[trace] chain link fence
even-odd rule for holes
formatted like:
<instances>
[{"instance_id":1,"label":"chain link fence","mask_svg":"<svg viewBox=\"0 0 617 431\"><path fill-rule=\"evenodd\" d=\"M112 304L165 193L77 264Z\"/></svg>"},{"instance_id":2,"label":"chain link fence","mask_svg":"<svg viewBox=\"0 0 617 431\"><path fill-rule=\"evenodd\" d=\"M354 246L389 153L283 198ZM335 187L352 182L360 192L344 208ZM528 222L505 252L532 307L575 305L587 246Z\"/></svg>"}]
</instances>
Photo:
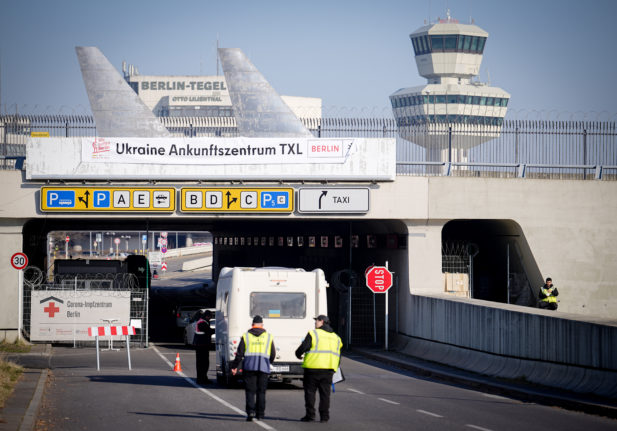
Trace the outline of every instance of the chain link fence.
<instances>
[{"instance_id":1,"label":"chain link fence","mask_svg":"<svg viewBox=\"0 0 617 431\"><path fill-rule=\"evenodd\" d=\"M429 122L421 124L399 124L384 111L364 110L336 111L341 116L305 117L300 120L316 137L329 138L344 137L395 138L397 143L397 175L442 175L509 178L519 177L590 180L594 179L617 180L617 122L612 119L553 120L540 112L533 115L535 119L528 119L520 113L511 115L500 125L466 124L453 117L451 122ZM97 136L93 117L88 115L14 115L0 115L0 169L21 169L25 155L25 144L33 132L46 132L53 137L88 137ZM237 137L238 133L234 117L159 117L174 137Z\"/></svg>"},{"instance_id":2,"label":"chain link fence","mask_svg":"<svg viewBox=\"0 0 617 431\"><path fill-rule=\"evenodd\" d=\"M56 275L52 281L48 281L44 272L37 267L29 266L24 269L23 284L23 323L22 330L25 337L30 341L32 329L32 292L39 291L47 291L52 297L55 292L79 292L81 297L90 297L100 299L118 297L125 294L124 292L130 292L130 321L140 321L141 328L136 328L136 335L130 336L130 341L133 346L147 347L149 318L148 313L149 293L147 289L139 287L139 283L135 274L127 273L108 273L88 274ZM93 337L90 341L78 340L58 340L53 342L74 344L78 346L92 346L96 343ZM97 326L109 326L109 322L100 321Z\"/></svg>"}]
</instances>

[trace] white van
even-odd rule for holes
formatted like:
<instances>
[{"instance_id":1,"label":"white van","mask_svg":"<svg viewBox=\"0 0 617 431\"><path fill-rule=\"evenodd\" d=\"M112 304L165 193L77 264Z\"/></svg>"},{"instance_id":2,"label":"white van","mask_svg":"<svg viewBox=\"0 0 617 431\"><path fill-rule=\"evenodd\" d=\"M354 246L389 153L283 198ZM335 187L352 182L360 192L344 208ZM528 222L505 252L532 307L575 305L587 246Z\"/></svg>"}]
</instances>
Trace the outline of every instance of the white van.
<instances>
[{"instance_id":1,"label":"white van","mask_svg":"<svg viewBox=\"0 0 617 431\"><path fill-rule=\"evenodd\" d=\"M242 335L251 328L253 316L258 315L263 317L265 329L273 336L277 355L269 378L277 380L287 380L303 377L302 361L296 358L295 351L309 331L315 328L313 318L321 314L327 315L327 305L326 290L328 286L324 273L320 268L309 272L299 269L275 267L253 268L242 267L226 268L221 270L218 280L216 302L216 361L217 381L222 384L229 384L232 379L229 364L233 360Z\"/></svg>"}]
</instances>

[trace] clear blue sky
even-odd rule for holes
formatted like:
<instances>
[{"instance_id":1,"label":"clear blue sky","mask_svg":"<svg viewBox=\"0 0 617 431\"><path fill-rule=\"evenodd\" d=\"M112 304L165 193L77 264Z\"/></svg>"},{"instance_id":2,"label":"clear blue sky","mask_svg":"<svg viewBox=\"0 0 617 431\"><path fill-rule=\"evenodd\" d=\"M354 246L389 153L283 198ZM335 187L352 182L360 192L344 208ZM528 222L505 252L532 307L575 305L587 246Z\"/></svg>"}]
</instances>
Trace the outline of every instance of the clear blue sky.
<instances>
[{"instance_id":1,"label":"clear blue sky","mask_svg":"<svg viewBox=\"0 0 617 431\"><path fill-rule=\"evenodd\" d=\"M509 108L516 110L572 113L579 111L614 119L617 115L617 0L595 0L568 2L553 0L395 0L368 1L324 0L299 1L289 0L213 0L139 1L0 0L1 105L3 113L18 106L21 112L82 113L90 110L74 49L78 45L97 45L119 71L123 60L137 66L142 75L213 75L216 70L215 46L218 34L221 47L240 47L280 94L323 98L324 108L335 110L341 107L389 110L388 96L399 88L426 84L426 80L418 75L408 34L425 24L425 20L445 16L446 7L450 8L452 17L468 24L470 17L489 34L479 79L502 88L512 94Z\"/></svg>"}]
</instances>

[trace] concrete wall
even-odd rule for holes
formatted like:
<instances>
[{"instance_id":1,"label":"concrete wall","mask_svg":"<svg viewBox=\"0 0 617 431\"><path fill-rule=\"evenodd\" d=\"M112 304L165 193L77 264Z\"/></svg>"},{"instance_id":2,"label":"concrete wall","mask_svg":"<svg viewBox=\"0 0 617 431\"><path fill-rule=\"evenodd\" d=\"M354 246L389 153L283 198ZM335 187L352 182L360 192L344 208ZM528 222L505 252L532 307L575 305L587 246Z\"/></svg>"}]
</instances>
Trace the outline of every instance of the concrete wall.
<instances>
[{"instance_id":1,"label":"concrete wall","mask_svg":"<svg viewBox=\"0 0 617 431\"><path fill-rule=\"evenodd\" d=\"M443 293L443 282L441 268L441 230L449 220L512 220L520 227L542 277L551 276L560 292L560 312L589 316L609 317L617 315L617 226L614 220L617 209L617 181L592 181L398 176L393 183L371 184L370 211L365 215L303 215L295 213L285 217L292 219L336 219L401 221L408 229L408 250L405 262L396 268L400 282L399 291L406 291L406 296L398 298L401 316L410 305L410 294L432 295ZM25 182L20 171L0 171L0 183L4 185L0 198L0 218L5 224L9 220L37 218L66 218L67 214L41 214L38 208L39 190L43 183ZM9 271L2 274L0 290L14 291L13 273ZM182 214L178 212L158 218L173 220L207 218L202 214ZM101 217L99 213L70 215L84 219ZM240 220L251 220L247 215L215 215ZM411 329L412 322L405 317L399 322L406 331ZM120 213L105 215L109 218L123 219L127 215ZM131 214L132 218L153 218L153 215ZM381 260L395 258L384 255Z\"/></svg>"},{"instance_id":2,"label":"concrete wall","mask_svg":"<svg viewBox=\"0 0 617 431\"><path fill-rule=\"evenodd\" d=\"M370 214L400 217L408 226L409 262L409 290L416 294L438 294L442 292L441 273L441 231L444 224L451 220L512 220L520 227L542 277L551 276L560 293L559 311L590 316L610 317L617 315L617 226L614 220L617 213L617 182L443 177L398 177L394 183L381 185L377 201L379 210Z\"/></svg>"},{"instance_id":3,"label":"concrete wall","mask_svg":"<svg viewBox=\"0 0 617 431\"><path fill-rule=\"evenodd\" d=\"M483 374L512 379L521 379L540 384L586 393L617 397L617 319L585 319L580 316L470 299L446 298L442 296L422 296L412 295L406 318L408 329L402 330L394 343L397 349L414 356Z\"/></svg>"},{"instance_id":4,"label":"concrete wall","mask_svg":"<svg viewBox=\"0 0 617 431\"><path fill-rule=\"evenodd\" d=\"M0 283L0 323L0 341L6 340L10 342L14 341L18 338L19 316L19 271L13 268L10 263L11 256L15 253L22 251L23 236L22 233L23 220L5 219L0 218L0 249Z\"/></svg>"},{"instance_id":5,"label":"concrete wall","mask_svg":"<svg viewBox=\"0 0 617 431\"><path fill-rule=\"evenodd\" d=\"M551 276L560 293L560 311L571 313L608 317L617 315L617 237L617 225L614 218L617 213L617 183L597 181L561 181L513 179L430 178L429 217L436 220L457 213L457 218L502 219L511 219L520 225L543 277Z\"/></svg>"}]
</instances>

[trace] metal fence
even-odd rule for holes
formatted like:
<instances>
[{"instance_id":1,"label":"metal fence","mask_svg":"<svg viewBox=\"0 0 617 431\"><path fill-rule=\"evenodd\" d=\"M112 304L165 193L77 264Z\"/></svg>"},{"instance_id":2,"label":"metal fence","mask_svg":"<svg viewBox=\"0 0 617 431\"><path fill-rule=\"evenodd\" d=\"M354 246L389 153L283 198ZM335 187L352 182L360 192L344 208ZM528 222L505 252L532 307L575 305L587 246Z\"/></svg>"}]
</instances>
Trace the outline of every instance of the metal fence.
<instances>
[{"instance_id":1,"label":"metal fence","mask_svg":"<svg viewBox=\"0 0 617 431\"><path fill-rule=\"evenodd\" d=\"M138 278L133 274L116 274L108 273L71 275L67 276L57 275L52 280L48 280L44 272L33 266L28 266L24 271L22 320L23 324L22 328L24 336L30 340L31 329L31 291L48 291L51 295L55 291L73 291L86 292L91 291L106 292L110 297L116 295L121 291L130 291L130 320L140 320L142 328L136 329L136 335L130 336L131 345L142 347L147 347L149 317L148 312L149 293L147 289L139 287ZM60 343L73 343L77 346L89 346L94 344L95 340L90 341L56 341ZM100 322L100 326L104 326L105 322Z\"/></svg>"},{"instance_id":2,"label":"metal fence","mask_svg":"<svg viewBox=\"0 0 617 431\"><path fill-rule=\"evenodd\" d=\"M397 175L440 175L490 177L523 177L590 180L594 179L617 180L617 129L615 121L543 120L505 120L502 126L453 123L430 123L405 126L401 131L407 139L401 138L395 119L387 117L357 117L301 118L302 122L317 137L344 137L395 138L397 142ZM10 169L21 168L19 161L25 157L25 144L33 132L45 132L54 137L88 137L97 135L93 117L86 115L3 115L0 121L0 168ZM162 122L175 137L231 137L238 136L234 117L160 117ZM432 148L428 158L426 147Z\"/></svg>"}]
</instances>

